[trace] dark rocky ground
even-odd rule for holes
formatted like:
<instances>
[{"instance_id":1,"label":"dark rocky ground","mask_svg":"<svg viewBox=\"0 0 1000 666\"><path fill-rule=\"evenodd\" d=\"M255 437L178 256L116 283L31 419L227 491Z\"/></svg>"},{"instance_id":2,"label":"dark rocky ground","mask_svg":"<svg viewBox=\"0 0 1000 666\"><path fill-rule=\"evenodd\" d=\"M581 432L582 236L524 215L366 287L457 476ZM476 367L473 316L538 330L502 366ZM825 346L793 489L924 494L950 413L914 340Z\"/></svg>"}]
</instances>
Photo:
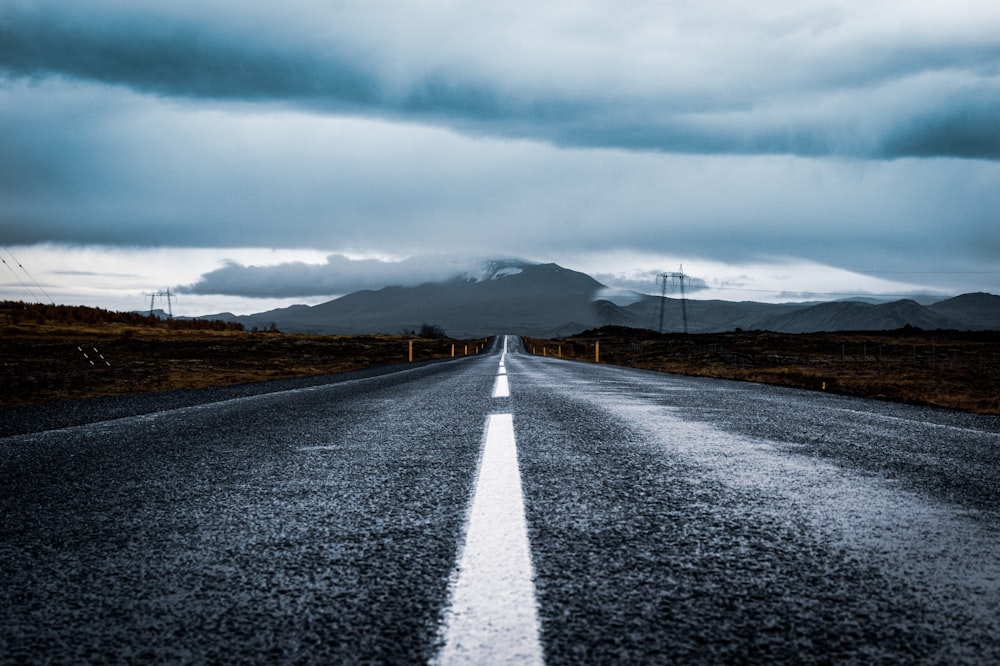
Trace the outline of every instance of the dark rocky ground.
<instances>
[{"instance_id":1,"label":"dark rocky ground","mask_svg":"<svg viewBox=\"0 0 1000 666\"><path fill-rule=\"evenodd\" d=\"M928 405L986 414L1000 414L1000 332L924 331L912 328L893 331L787 334L764 331L742 331L714 334L658 334L648 330L608 327L554 340L527 339L527 347L537 353L593 362L596 343L600 343L600 361L606 363L690 375L750 381L913 404Z\"/></svg>"},{"instance_id":2,"label":"dark rocky ground","mask_svg":"<svg viewBox=\"0 0 1000 666\"><path fill-rule=\"evenodd\" d=\"M401 363L416 361L474 354L486 343L484 339L464 341L414 335L317 336L243 331L223 323L171 321L86 308L35 306L40 314L29 317L9 303L0 303L0 407L157 391L227 386L272 380L317 376ZM429 326L435 336L442 334Z\"/></svg>"}]
</instances>

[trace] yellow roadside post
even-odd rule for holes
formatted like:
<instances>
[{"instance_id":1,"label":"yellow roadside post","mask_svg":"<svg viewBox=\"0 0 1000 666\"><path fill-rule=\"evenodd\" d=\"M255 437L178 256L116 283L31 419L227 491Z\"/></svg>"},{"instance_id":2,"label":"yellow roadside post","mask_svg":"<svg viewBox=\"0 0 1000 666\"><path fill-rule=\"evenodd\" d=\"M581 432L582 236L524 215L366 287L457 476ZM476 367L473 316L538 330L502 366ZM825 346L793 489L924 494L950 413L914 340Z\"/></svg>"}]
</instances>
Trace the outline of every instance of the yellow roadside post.
<instances>
[{"instance_id":1,"label":"yellow roadside post","mask_svg":"<svg viewBox=\"0 0 1000 666\"><path fill-rule=\"evenodd\" d=\"M599 363L600 361L600 343L598 340L595 344L595 363Z\"/></svg>"},{"instance_id":2,"label":"yellow roadside post","mask_svg":"<svg viewBox=\"0 0 1000 666\"><path fill-rule=\"evenodd\" d=\"M453 343L451 346L451 357L454 358L455 356L455 346Z\"/></svg>"},{"instance_id":3,"label":"yellow roadside post","mask_svg":"<svg viewBox=\"0 0 1000 666\"><path fill-rule=\"evenodd\" d=\"M408 356L409 362L413 362L413 340L409 340L409 351Z\"/></svg>"}]
</instances>

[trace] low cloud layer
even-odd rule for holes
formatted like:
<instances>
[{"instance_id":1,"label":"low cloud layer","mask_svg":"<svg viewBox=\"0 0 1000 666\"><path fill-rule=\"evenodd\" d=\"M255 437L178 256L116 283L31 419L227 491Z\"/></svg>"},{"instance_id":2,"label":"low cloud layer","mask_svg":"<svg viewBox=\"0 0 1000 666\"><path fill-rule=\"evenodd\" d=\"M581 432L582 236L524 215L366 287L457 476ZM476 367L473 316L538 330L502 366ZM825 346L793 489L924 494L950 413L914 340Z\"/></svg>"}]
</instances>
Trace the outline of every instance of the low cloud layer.
<instances>
[{"instance_id":1,"label":"low cloud layer","mask_svg":"<svg viewBox=\"0 0 1000 666\"><path fill-rule=\"evenodd\" d=\"M354 259L341 255L332 255L322 264L289 262L272 265L246 265L230 261L220 268L203 274L197 282L179 288L180 293L271 298L323 296L337 296L361 290L378 289L388 286L414 286L425 283L436 283L456 279L483 279L489 277L492 267L489 260L437 255L413 257L401 260Z\"/></svg>"}]
</instances>

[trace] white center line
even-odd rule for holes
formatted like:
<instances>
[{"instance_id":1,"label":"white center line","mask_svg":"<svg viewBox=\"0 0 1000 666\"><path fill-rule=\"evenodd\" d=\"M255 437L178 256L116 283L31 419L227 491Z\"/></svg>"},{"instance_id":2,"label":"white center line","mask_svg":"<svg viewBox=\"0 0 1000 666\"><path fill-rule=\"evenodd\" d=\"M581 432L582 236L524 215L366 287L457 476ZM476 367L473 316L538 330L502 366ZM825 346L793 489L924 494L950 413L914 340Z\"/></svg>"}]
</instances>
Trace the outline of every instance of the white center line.
<instances>
[{"instance_id":1,"label":"white center line","mask_svg":"<svg viewBox=\"0 0 1000 666\"><path fill-rule=\"evenodd\" d=\"M510 397L508 377L506 374L497 374L492 398L505 398Z\"/></svg>"},{"instance_id":2,"label":"white center line","mask_svg":"<svg viewBox=\"0 0 1000 666\"><path fill-rule=\"evenodd\" d=\"M510 397L509 386L505 364L505 358L507 350L507 336L504 336L504 349L499 362L498 374L496 380L492 397L495 398L506 398Z\"/></svg>"},{"instance_id":3,"label":"white center line","mask_svg":"<svg viewBox=\"0 0 1000 666\"><path fill-rule=\"evenodd\" d=\"M444 619L444 645L436 660L436 664L544 664L544 658L540 642L531 558L513 427L512 414L494 414L489 417L485 442L474 496L469 514L465 542L456 570L451 592L451 603Z\"/></svg>"}]
</instances>

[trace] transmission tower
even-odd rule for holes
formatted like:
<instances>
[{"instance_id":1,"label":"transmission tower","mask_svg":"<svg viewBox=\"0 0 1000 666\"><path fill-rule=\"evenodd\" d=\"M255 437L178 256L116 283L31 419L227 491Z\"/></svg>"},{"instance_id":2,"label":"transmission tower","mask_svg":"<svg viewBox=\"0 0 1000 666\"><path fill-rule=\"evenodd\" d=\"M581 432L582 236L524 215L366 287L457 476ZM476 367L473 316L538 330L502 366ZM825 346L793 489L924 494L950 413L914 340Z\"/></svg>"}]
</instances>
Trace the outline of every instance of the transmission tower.
<instances>
[{"instance_id":1,"label":"transmission tower","mask_svg":"<svg viewBox=\"0 0 1000 666\"><path fill-rule=\"evenodd\" d=\"M149 316L153 316L155 301L157 297L161 298L166 298L167 306L168 319L172 319L172 300L173 296L168 287L165 291L154 292L146 294L150 300Z\"/></svg>"},{"instance_id":2,"label":"transmission tower","mask_svg":"<svg viewBox=\"0 0 1000 666\"><path fill-rule=\"evenodd\" d=\"M668 282L679 285L681 300L683 331L686 335L688 332L688 322L686 304L685 281L691 279L683 271L683 266L681 265L678 272L670 272L664 273L659 276L661 280L661 291L659 321L659 332L663 334L663 328L664 312Z\"/></svg>"}]
</instances>

